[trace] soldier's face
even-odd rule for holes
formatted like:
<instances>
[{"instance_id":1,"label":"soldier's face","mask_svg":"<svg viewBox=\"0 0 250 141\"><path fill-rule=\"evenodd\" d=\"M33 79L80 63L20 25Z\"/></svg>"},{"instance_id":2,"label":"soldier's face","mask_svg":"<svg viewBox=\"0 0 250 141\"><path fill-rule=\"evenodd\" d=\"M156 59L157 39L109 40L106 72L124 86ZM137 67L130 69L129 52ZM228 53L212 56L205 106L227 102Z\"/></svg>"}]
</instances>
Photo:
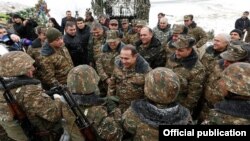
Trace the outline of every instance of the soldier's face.
<instances>
[{"instance_id":1,"label":"soldier's face","mask_svg":"<svg viewBox=\"0 0 250 141\"><path fill-rule=\"evenodd\" d=\"M213 41L213 45L215 45L213 47L215 50L220 52L225 50L228 44L225 40L226 39L222 39L224 38L220 36L216 36Z\"/></svg>"},{"instance_id":2,"label":"soldier's face","mask_svg":"<svg viewBox=\"0 0 250 141\"><path fill-rule=\"evenodd\" d=\"M63 39L64 38L60 37L58 38L52 42L51 41L50 45L55 48L59 48L63 46L64 44Z\"/></svg>"},{"instance_id":3,"label":"soldier's face","mask_svg":"<svg viewBox=\"0 0 250 141\"><path fill-rule=\"evenodd\" d=\"M184 20L184 24L185 26L189 26L192 22L193 21L189 18Z\"/></svg>"},{"instance_id":4,"label":"soldier's face","mask_svg":"<svg viewBox=\"0 0 250 141\"><path fill-rule=\"evenodd\" d=\"M152 38L153 34L149 32L148 28L142 28L140 34L140 38L143 44L147 44L150 43L150 42Z\"/></svg>"},{"instance_id":5,"label":"soldier's face","mask_svg":"<svg viewBox=\"0 0 250 141\"><path fill-rule=\"evenodd\" d=\"M101 29L96 29L92 31L92 34L95 39L96 39L100 38L103 34L103 30Z\"/></svg>"},{"instance_id":6,"label":"soldier's face","mask_svg":"<svg viewBox=\"0 0 250 141\"><path fill-rule=\"evenodd\" d=\"M108 42L109 47L113 50L115 50L119 44L121 42L117 40L118 41Z\"/></svg>"},{"instance_id":7,"label":"soldier's face","mask_svg":"<svg viewBox=\"0 0 250 141\"><path fill-rule=\"evenodd\" d=\"M131 50L121 50L120 54L120 58L123 65L126 69L129 69L133 67L134 66L135 66L137 55L138 54L132 55L132 54Z\"/></svg>"},{"instance_id":8,"label":"soldier's face","mask_svg":"<svg viewBox=\"0 0 250 141\"><path fill-rule=\"evenodd\" d=\"M180 48L182 49L177 49L175 50L176 58L179 59L185 58L189 56L191 54L192 50L192 48Z\"/></svg>"}]
</instances>

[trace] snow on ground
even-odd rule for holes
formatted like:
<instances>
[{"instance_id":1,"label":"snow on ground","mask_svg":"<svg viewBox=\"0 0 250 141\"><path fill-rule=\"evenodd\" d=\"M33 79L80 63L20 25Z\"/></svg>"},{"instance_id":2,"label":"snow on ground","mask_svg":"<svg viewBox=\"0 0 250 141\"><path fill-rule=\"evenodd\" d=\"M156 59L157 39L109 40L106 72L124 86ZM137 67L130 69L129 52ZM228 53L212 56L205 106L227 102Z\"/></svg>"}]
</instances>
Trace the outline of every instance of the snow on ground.
<instances>
[{"instance_id":1,"label":"snow on ground","mask_svg":"<svg viewBox=\"0 0 250 141\"><path fill-rule=\"evenodd\" d=\"M167 17L172 25L175 23L183 23L183 16L187 14L194 14L194 20L198 25L202 27L207 31L214 29L216 33L229 33L234 27L235 20L240 17L244 11L250 11L250 0L230 0L232 1L224 0L151 0L151 6L149 22L149 26L153 28L157 22L157 15L160 11L168 15ZM80 15L84 17L85 9L91 7L91 0L62 0L58 1L52 0L46 0L48 6L51 10L50 14L57 19L58 23L61 23L61 19L65 16L65 10L71 10L74 14L77 9ZM2 1L15 2L27 5L32 7L38 0L27 0L23 1L17 0L0 0Z\"/></svg>"}]
</instances>

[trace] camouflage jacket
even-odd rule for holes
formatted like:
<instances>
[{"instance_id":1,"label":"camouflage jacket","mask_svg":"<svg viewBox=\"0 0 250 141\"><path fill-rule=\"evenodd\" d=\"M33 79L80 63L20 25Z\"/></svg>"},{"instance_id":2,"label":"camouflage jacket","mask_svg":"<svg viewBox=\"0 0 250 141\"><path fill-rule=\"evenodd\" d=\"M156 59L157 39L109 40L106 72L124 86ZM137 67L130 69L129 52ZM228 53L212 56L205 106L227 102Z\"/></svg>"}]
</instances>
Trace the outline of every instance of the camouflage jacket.
<instances>
[{"instance_id":1,"label":"camouflage jacket","mask_svg":"<svg viewBox=\"0 0 250 141\"><path fill-rule=\"evenodd\" d=\"M184 106L188 108L191 112L191 114L193 110L197 105L197 103L200 98L203 91L203 88L205 76L205 69L204 67L198 59L198 57L194 50L193 50L191 54L191 55L184 59L180 60L175 57L174 53L168 61L166 67L172 69L176 74L180 76L181 84L180 94L178 96L178 101Z\"/></svg>"},{"instance_id":2,"label":"camouflage jacket","mask_svg":"<svg viewBox=\"0 0 250 141\"><path fill-rule=\"evenodd\" d=\"M88 45L88 62L93 63L95 64L97 60L101 53L102 48L106 41L106 37L105 39L104 34L101 38L97 39L93 38L93 36L90 36L89 42Z\"/></svg>"},{"instance_id":3,"label":"camouflage jacket","mask_svg":"<svg viewBox=\"0 0 250 141\"><path fill-rule=\"evenodd\" d=\"M108 88L108 95L111 96L118 96L119 98L119 106L123 112L129 107L130 103L134 100L143 98L144 92L145 74L149 72L151 69L148 63L139 55L137 58L135 67L129 70L123 67L122 63L120 59L120 58L115 61L115 67L113 73L111 77L111 81Z\"/></svg>"},{"instance_id":4,"label":"camouflage jacket","mask_svg":"<svg viewBox=\"0 0 250 141\"><path fill-rule=\"evenodd\" d=\"M126 41L123 43L127 42L125 43L130 44L135 45L135 44L140 38L138 34L139 33L132 32L132 30L129 34L125 35L124 39L122 39Z\"/></svg>"},{"instance_id":5,"label":"camouflage jacket","mask_svg":"<svg viewBox=\"0 0 250 141\"><path fill-rule=\"evenodd\" d=\"M153 69L157 67L161 67L165 66L165 53L164 49L161 44L159 40L157 38L153 37L151 40L150 44L146 47L143 47L141 40L137 41L136 43L136 47L141 56L149 63L151 68Z\"/></svg>"},{"instance_id":6,"label":"camouflage jacket","mask_svg":"<svg viewBox=\"0 0 250 141\"><path fill-rule=\"evenodd\" d=\"M48 95L44 93L39 80L25 77L17 77L6 83L14 97L17 101L19 105L25 112L33 125L38 128L37 134L39 131L44 132L52 130L56 130L61 127L59 123L61 119L60 104L58 101L53 101ZM3 95L4 90L1 84L0 93L0 123L4 128L8 135L10 137L15 140L27 140L27 138L24 134L22 129L16 120L14 120L10 110ZM49 140L45 135L41 140Z\"/></svg>"},{"instance_id":7,"label":"camouflage jacket","mask_svg":"<svg viewBox=\"0 0 250 141\"><path fill-rule=\"evenodd\" d=\"M32 42L32 46L29 46L27 51L27 55L28 54L35 60L35 64L34 65L36 69L36 70L35 74L34 74L36 78L40 80L41 78L41 63L40 65L41 56L40 54L42 46L41 40L38 38L36 39Z\"/></svg>"},{"instance_id":8,"label":"camouflage jacket","mask_svg":"<svg viewBox=\"0 0 250 141\"><path fill-rule=\"evenodd\" d=\"M157 141L159 137L158 126L161 125L183 125L192 124L192 120L190 112L188 109L176 103L171 106L164 106L168 108L159 108L156 106L150 103L146 100L135 100L137 101L133 101L131 105L122 116L123 126L126 131L133 135L133 140L136 141Z\"/></svg>"},{"instance_id":9,"label":"camouflage jacket","mask_svg":"<svg viewBox=\"0 0 250 141\"><path fill-rule=\"evenodd\" d=\"M167 42L167 41L170 37L172 35L172 31L170 27L172 25L168 24L166 28L167 29L160 29L158 26L154 27L153 31L154 31L156 38L158 38L162 44Z\"/></svg>"},{"instance_id":10,"label":"camouflage jacket","mask_svg":"<svg viewBox=\"0 0 250 141\"><path fill-rule=\"evenodd\" d=\"M218 84L218 79L219 81L222 76L223 68L223 59L222 59L218 61L216 61L216 64L213 69L211 74L207 77L207 80L205 86L205 98L208 105L208 106L211 105L215 104L217 102L222 100L223 98L223 96L221 92Z\"/></svg>"},{"instance_id":11,"label":"camouflage jacket","mask_svg":"<svg viewBox=\"0 0 250 141\"><path fill-rule=\"evenodd\" d=\"M208 119L204 120L202 124L223 125L249 125L250 123L250 117L249 112L250 114L249 107L249 101L237 100L225 100L215 104L215 108L210 110L209 112Z\"/></svg>"},{"instance_id":12,"label":"camouflage jacket","mask_svg":"<svg viewBox=\"0 0 250 141\"><path fill-rule=\"evenodd\" d=\"M190 25L189 24L188 31L188 35L189 35L194 38L195 38L196 42L196 47L198 48L202 46L208 41L208 37L206 32L194 22Z\"/></svg>"},{"instance_id":13,"label":"camouflage jacket","mask_svg":"<svg viewBox=\"0 0 250 141\"><path fill-rule=\"evenodd\" d=\"M54 85L52 84L57 81L62 84L66 84L67 76L68 72L73 68L73 63L71 59L70 55L66 47L63 46L63 47L56 49L53 48L48 45L50 44L45 44L42 49L41 52L41 59L42 73L43 71L42 78L42 82L50 87Z\"/></svg>"},{"instance_id":14,"label":"camouflage jacket","mask_svg":"<svg viewBox=\"0 0 250 141\"><path fill-rule=\"evenodd\" d=\"M217 51L213 49L213 46L209 46L206 50L205 54L202 56L201 61L204 66L206 69L208 75L210 74L216 64L216 61L220 59L221 59L220 54L222 52L217 52Z\"/></svg>"},{"instance_id":15,"label":"camouflage jacket","mask_svg":"<svg viewBox=\"0 0 250 141\"><path fill-rule=\"evenodd\" d=\"M125 46L125 44L121 42L118 46L116 50L117 51L112 51L108 45L107 43L103 46L102 53L101 53L99 58L97 59L96 66L97 71L102 81L104 81L108 78L110 78L114 69L114 67L115 57L118 56L123 46Z\"/></svg>"}]
</instances>

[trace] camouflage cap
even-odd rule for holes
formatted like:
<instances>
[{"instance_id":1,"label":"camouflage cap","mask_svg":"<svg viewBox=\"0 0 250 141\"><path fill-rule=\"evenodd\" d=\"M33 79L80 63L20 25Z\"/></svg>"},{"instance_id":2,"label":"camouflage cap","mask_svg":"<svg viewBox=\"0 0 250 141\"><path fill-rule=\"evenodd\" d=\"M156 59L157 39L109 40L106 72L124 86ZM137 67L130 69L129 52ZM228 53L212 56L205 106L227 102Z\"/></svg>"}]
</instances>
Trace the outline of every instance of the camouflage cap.
<instances>
[{"instance_id":1,"label":"camouflage cap","mask_svg":"<svg viewBox=\"0 0 250 141\"><path fill-rule=\"evenodd\" d=\"M195 39L187 35L181 35L177 38L179 39L173 43L172 46L176 48L177 49L185 48L188 47L192 47L195 43Z\"/></svg>"},{"instance_id":2,"label":"camouflage cap","mask_svg":"<svg viewBox=\"0 0 250 141\"><path fill-rule=\"evenodd\" d=\"M189 20L191 18L190 15L185 15L184 18L184 20Z\"/></svg>"},{"instance_id":3,"label":"camouflage cap","mask_svg":"<svg viewBox=\"0 0 250 141\"><path fill-rule=\"evenodd\" d=\"M136 22L136 26L146 26L147 24L148 23L144 20L137 20Z\"/></svg>"},{"instance_id":4,"label":"camouflage cap","mask_svg":"<svg viewBox=\"0 0 250 141\"><path fill-rule=\"evenodd\" d=\"M54 41L58 38L62 36L62 33L57 29L52 27L48 29L46 33L46 37L49 43L53 42Z\"/></svg>"},{"instance_id":5,"label":"camouflage cap","mask_svg":"<svg viewBox=\"0 0 250 141\"><path fill-rule=\"evenodd\" d=\"M184 26L185 25L175 24L173 27L173 34L179 34L183 32Z\"/></svg>"},{"instance_id":6,"label":"camouflage cap","mask_svg":"<svg viewBox=\"0 0 250 141\"><path fill-rule=\"evenodd\" d=\"M106 33L106 42L113 42L121 40L120 39L118 33L118 31L116 30L108 30Z\"/></svg>"},{"instance_id":7,"label":"camouflage cap","mask_svg":"<svg viewBox=\"0 0 250 141\"><path fill-rule=\"evenodd\" d=\"M235 61L233 62L241 60L247 57L248 56L247 51L242 48L242 45L239 44L235 42L233 44L232 42L225 52L221 53L220 56L224 59L230 61Z\"/></svg>"},{"instance_id":8,"label":"camouflage cap","mask_svg":"<svg viewBox=\"0 0 250 141\"><path fill-rule=\"evenodd\" d=\"M228 91L232 92L238 95L246 96L250 96L250 64L248 63L238 62L240 63L235 63L231 65L228 66L223 72L223 74L222 79L224 80Z\"/></svg>"},{"instance_id":9,"label":"camouflage cap","mask_svg":"<svg viewBox=\"0 0 250 141\"><path fill-rule=\"evenodd\" d=\"M178 94L180 88L180 84L178 76L171 70L167 68L161 67L159 67L151 71L146 75L145 80L144 92L146 97L156 103L161 104L168 104L175 101L176 98Z\"/></svg>"},{"instance_id":10,"label":"camouflage cap","mask_svg":"<svg viewBox=\"0 0 250 141\"><path fill-rule=\"evenodd\" d=\"M109 23L110 24L118 24L118 21L115 19L111 19Z\"/></svg>"},{"instance_id":11,"label":"camouflage cap","mask_svg":"<svg viewBox=\"0 0 250 141\"><path fill-rule=\"evenodd\" d=\"M122 19L121 23L129 23L129 20L127 19Z\"/></svg>"},{"instance_id":12,"label":"camouflage cap","mask_svg":"<svg viewBox=\"0 0 250 141\"><path fill-rule=\"evenodd\" d=\"M94 69L90 66L86 65L80 65L78 66L73 68L69 73L67 77L67 85L69 89L72 93L76 93L89 94L95 92L98 88L98 83L100 79L98 75Z\"/></svg>"},{"instance_id":13,"label":"camouflage cap","mask_svg":"<svg viewBox=\"0 0 250 141\"><path fill-rule=\"evenodd\" d=\"M28 71L32 68L35 61L35 60L30 57L27 53L20 51L12 51L0 57L0 76L3 77L10 77L23 75L27 74Z\"/></svg>"}]
</instances>

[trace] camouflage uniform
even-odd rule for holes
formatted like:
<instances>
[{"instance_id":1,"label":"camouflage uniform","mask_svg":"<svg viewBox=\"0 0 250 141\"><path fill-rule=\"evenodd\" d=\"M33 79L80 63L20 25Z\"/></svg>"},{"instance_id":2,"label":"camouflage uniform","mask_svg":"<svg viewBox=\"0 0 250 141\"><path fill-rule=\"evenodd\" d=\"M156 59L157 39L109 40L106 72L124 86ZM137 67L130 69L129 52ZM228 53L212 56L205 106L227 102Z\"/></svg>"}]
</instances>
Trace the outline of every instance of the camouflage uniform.
<instances>
[{"instance_id":1,"label":"camouflage uniform","mask_svg":"<svg viewBox=\"0 0 250 141\"><path fill-rule=\"evenodd\" d=\"M227 68L223 71L222 80L225 84L225 88L228 92L227 98L224 100L215 104L214 106L215 108L209 111L209 115L208 119L203 122L203 124L224 124L229 125L227 124L240 125L249 125L250 123L250 118L249 120L250 114L249 106L250 96L250 74L249 72L250 68L250 64L248 63L234 63Z\"/></svg>"},{"instance_id":2,"label":"camouflage uniform","mask_svg":"<svg viewBox=\"0 0 250 141\"><path fill-rule=\"evenodd\" d=\"M188 35L189 35L194 38L195 38L196 42L196 47L199 48L203 46L208 40L208 38L207 34L201 27L197 26L197 25L193 20L193 23L188 26ZM184 20L188 20L189 18L189 17L187 14L185 17L184 15Z\"/></svg>"},{"instance_id":3,"label":"camouflage uniform","mask_svg":"<svg viewBox=\"0 0 250 141\"><path fill-rule=\"evenodd\" d=\"M12 77L6 81L6 85L10 90L16 100L18 104L25 112L30 121L37 129L36 133L43 141L54 140L59 140L60 136L63 131L60 124L61 115L60 110L60 103L56 101L51 100L49 96L44 93L39 80L30 78L26 76L27 72L32 70L34 60L24 52L14 51L4 55L0 59L0 73L0 77ZM3 95L4 91L3 87L1 85L0 92L0 123L7 133L9 137L15 140L28 140L24 133L22 129L11 113L9 108ZM10 63L4 63L8 61Z\"/></svg>"},{"instance_id":4,"label":"camouflage uniform","mask_svg":"<svg viewBox=\"0 0 250 141\"><path fill-rule=\"evenodd\" d=\"M61 84L66 84L67 75L69 71L73 68L73 63L71 59L70 55L66 47L64 46L60 48L55 48L51 47L47 42L43 47L41 53L41 60L40 60L42 68L42 77L41 79L43 83L49 87L52 87L54 82L58 82Z\"/></svg>"},{"instance_id":5,"label":"camouflage uniform","mask_svg":"<svg viewBox=\"0 0 250 141\"><path fill-rule=\"evenodd\" d=\"M133 140L137 141L157 141L159 137L158 126L161 125L181 125L192 124L192 120L191 115L188 109L184 107L179 104L175 103L180 87L179 80L178 76L171 70L166 68L159 67L151 71L146 75L145 80L145 86L144 91L147 98L156 104L153 104L147 100L137 100L133 101L129 109L124 113L122 118L123 120L124 129L133 135Z\"/></svg>"},{"instance_id":6,"label":"camouflage uniform","mask_svg":"<svg viewBox=\"0 0 250 141\"><path fill-rule=\"evenodd\" d=\"M141 40L137 41L136 44L136 48L142 57L149 63L151 68L161 67L165 66L165 53L164 49L161 44L161 43L157 38L153 36L149 45L148 44L146 48L142 43Z\"/></svg>"},{"instance_id":7,"label":"camouflage uniform","mask_svg":"<svg viewBox=\"0 0 250 141\"><path fill-rule=\"evenodd\" d=\"M186 107L190 110L192 114L197 107L198 101L200 98L203 91L203 85L205 77L205 69L204 67L198 59L198 56L194 50L193 48L191 53L188 57L180 59L177 59L175 53L171 56L166 65L166 67L172 69L176 74L180 76L181 82L181 89L177 99L182 105ZM188 36L181 35L177 41L173 43L173 46L178 49L180 48L191 47L193 47L189 45L190 43L189 39L190 40Z\"/></svg>"},{"instance_id":8,"label":"camouflage uniform","mask_svg":"<svg viewBox=\"0 0 250 141\"><path fill-rule=\"evenodd\" d=\"M40 62L40 55L41 49L44 44L44 42L42 42L40 38L36 38L32 43L32 45L28 47L27 51L27 55L28 54L35 60L35 64L34 65L36 69L35 76L36 78L40 80L41 76L41 66L39 60ZM37 27L40 28L40 32L42 32L39 34L44 34L46 33L46 29L41 27Z\"/></svg>"},{"instance_id":9,"label":"camouflage uniform","mask_svg":"<svg viewBox=\"0 0 250 141\"><path fill-rule=\"evenodd\" d=\"M132 26L133 26L133 30L131 30L131 31L127 36L123 37L127 39L126 40L127 42L125 43L135 45L138 40L140 40L140 31L138 31L138 26L141 27L148 25L146 24L148 23L144 20L135 20Z\"/></svg>"},{"instance_id":10,"label":"camouflage uniform","mask_svg":"<svg viewBox=\"0 0 250 141\"><path fill-rule=\"evenodd\" d=\"M169 39L172 34L171 26L169 23L165 29L160 29L159 26L155 27L153 30L155 34L156 38L158 38L162 44L166 43L168 39Z\"/></svg>"},{"instance_id":11,"label":"camouflage uniform","mask_svg":"<svg viewBox=\"0 0 250 141\"><path fill-rule=\"evenodd\" d=\"M226 51L220 54L220 56L224 59L219 60L214 67L214 69L210 72L212 72L209 76L206 82L205 93L205 104L203 110L203 118L206 118L206 116L205 116L208 110L207 108L211 109L216 102L223 100L223 96L221 90L220 92L220 87L218 82L222 76L222 73L224 69L226 66L224 66L224 60L235 62L241 61L243 59L247 57L247 52L240 46L244 45L239 42L232 42Z\"/></svg>"},{"instance_id":12,"label":"camouflage uniform","mask_svg":"<svg viewBox=\"0 0 250 141\"><path fill-rule=\"evenodd\" d=\"M101 83L102 83L105 90L105 94L106 94L108 87L107 83L105 81L109 78L110 78L114 69L114 65L115 57L118 56L123 46L125 46L125 44L124 43L120 41L119 37L116 31L112 30L108 31L107 32L107 43L105 43L102 49L102 52L96 63L96 69L102 81ZM109 45L108 44L109 41L114 42L112 41L119 42L115 49L111 49Z\"/></svg>"},{"instance_id":13,"label":"camouflage uniform","mask_svg":"<svg viewBox=\"0 0 250 141\"><path fill-rule=\"evenodd\" d=\"M151 69L148 63L139 55L137 58L135 67L131 69L128 69L124 68L120 58L116 59L115 62L115 67L113 73L111 77L111 81L108 88L108 95L111 96L117 96L119 99L119 106L117 106L121 109L122 113L128 108L133 100L139 99L143 98L144 80L146 72L147 74Z\"/></svg>"},{"instance_id":14,"label":"camouflage uniform","mask_svg":"<svg viewBox=\"0 0 250 141\"><path fill-rule=\"evenodd\" d=\"M107 110L105 106L105 100L96 95L96 91L98 90L98 86L99 77L96 72L93 68L87 65L79 65L71 70L68 75L67 82L69 89L73 94L73 96L78 104L82 111L90 122L93 123L93 126L96 130L100 138L104 139L108 141L117 141L121 140L122 136L122 129L114 119L112 116L108 116ZM63 112L63 116L66 120L66 129L69 133L72 141L76 141L83 140L83 138L77 126L74 121L76 120L75 117L69 108L64 108Z\"/></svg>"},{"instance_id":15,"label":"camouflage uniform","mask_svg":"<svg viewBox=\"0 0 250 141\"><path fill-rule=\"evenodd\" d=\"M95 64L98 59L98 57L99 57L101 53L102 47L105 43L106 42L106 38L104 34L103 36L98 39L94 38L91 36L89 40L88 51L88 62L93 63L94 67L95 65Z\"/></svg>"}]
</instances>

